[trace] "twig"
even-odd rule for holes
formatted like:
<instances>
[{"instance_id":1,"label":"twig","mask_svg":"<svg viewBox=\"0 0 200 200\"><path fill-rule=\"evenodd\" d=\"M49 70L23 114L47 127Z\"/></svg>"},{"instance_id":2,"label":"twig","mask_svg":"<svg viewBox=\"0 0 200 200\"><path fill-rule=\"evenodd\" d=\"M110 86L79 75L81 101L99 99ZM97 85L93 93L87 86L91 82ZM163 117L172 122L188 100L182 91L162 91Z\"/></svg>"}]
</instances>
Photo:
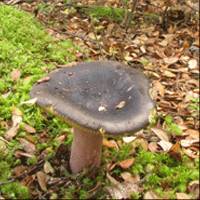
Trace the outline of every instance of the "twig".
<instances>
[{"instance_id":1,"label":"twig","mask_svg":"<svg viewBox=\"0 0 200 200\"><path fill-rule=\"evenodd\" d=\"M131 12L128 12L127 10L127 18L125 22L125 30L127 31L128 28L130 24L133 17L133 15L135 12L137 6L138 0L133 0L132 3Z\"/></svg>"}]
</instances>

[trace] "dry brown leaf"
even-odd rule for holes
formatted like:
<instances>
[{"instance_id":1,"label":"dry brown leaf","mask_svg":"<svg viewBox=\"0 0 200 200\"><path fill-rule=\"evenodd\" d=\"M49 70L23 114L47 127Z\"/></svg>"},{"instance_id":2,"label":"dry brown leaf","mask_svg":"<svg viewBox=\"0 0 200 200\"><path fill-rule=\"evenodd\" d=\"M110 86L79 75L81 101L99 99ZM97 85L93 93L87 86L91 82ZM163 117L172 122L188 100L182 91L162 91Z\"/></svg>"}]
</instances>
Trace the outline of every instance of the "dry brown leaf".
<instances>
[{"instance_id":1,"label":"dry brown leaf","mask_svg":"<svg viewBox=\"0 0 200 200\"><path fill-rule=\"evenodd\" d=\"M138 147L142 147L143 150L148 150L148 142L142 138L138 138L132 142L132 145L133 149L137 148Z\"/></svg>"},{"instance_id":2,"label":"dry brown leaf","mask_svg":"<svg viewBox=\"0 0 200 200\"><path fill-rule=\"evenodd\" d=\"M128 199L130 198L132 193L135 193L140 192L140 189L138 185L133 183L127 182L123 182L121 183L115 184L112 186L106 187L106 188L111 196L112 199Z\"/></svg>"},{"instance_id":3,"label":"dry brown leaf","mask_svg":"<svg viewBox=\"0 0 200 200\"><path fill-rule=\"evenodd\" d=\"M199 143L199 138L197 139L184 139L180 141L181 146L184 147L189 147L196 143Z\"/></svg>"},{"instance_id":4,"label":"dry brown leaf","mask_svg":"<svg viewBox=\"0 0 200 200\"><path fill-rule=\"evenodd\" d=\"M198 66L198 61L196 59L192 59L190 60L189 60L188 64L188 68L191 69L196 69Z\"/></svg>"},{"instance_id":5,"label":"dry brown leaf","mask_svg":"<svg viewBox=\"0 0 200 200\"><path fill-rule=\"evenodd\" d=\"M154 133L162 140L167 141L168 143L169 139L167 132L164 131L164 130L157 128L151 128L151 129L153 132Z\"/></svg>"},{"instance_id":6,"label":"dry brown leaf","mask_svg":"<svg viewBox=\"0 0 200 200\"><path fill-rule=\"evenodd\" d=\"M134 176L129 172L123 172L120 174L121 176L124 180L124 181L132 183L136 183L140 181L140 179L139 175Z\"/></svg>"},{"instance_id":7,"label":"dry brown leaf","mask_svg":"<svg viewBox=\"0 0 200 200\"><path fill-rule=\"evenodd\" d=\"M152 191L147 191L144 195L143 199L151 200L152 199L162 199L158 197L160 196L156 196L158 195L156 194Z\"/></svg>"},{"instance_id":8,"label":"dry brown leaf","mask_svg":"<svg viewBox=\"0 0 200 200\"><path fill-rule=\"evenodd\" d=\"M192 139L199 139L199 135L200 137L199 132L198 130L191 129L187 129L184 133L183 135L188 135L188 137L190 137Z\"/></svg>"},{"instance_id":9,"label":"dry brown leaf","mask_svg":"<svg viewBox=\"0 0 200 200\"><path fill-rule=\"evenodd\" d=\"M47 177L45 173L41 171L40 171L36 173L37 179L40 187L43 191L47 191Z\"/></svg>"},{"instance_id":10,"label":"dry brown leaf","mask_svg":"<svg viewBox=\"0 0 200 200\"><path fill-rule=\"evenodd\" d=\"M177 57L166 57L168 58L164 58L163 60L166 64L170 65L175 63L180 59Z\"/></svg>"},{"instance_id":11,"label":"dry brown leaf","mask_svg":"<svg viewBox=\"0 0 200 200\"><path fill-rule=\"evenodd\" d=\"M174 144L173 145L168 152L170 156L171 156L177 160L181 161L182 158L181 153L181 149L180 142L178 141Z\"/></svg>"},{"instance_id":12,"label":"dry brown leaf","mask_svg":"<svg viewBox=\"0 0 200 200\"><path fill-rule=\"evenodd\" d=\"M158 152L158 148L159 148L156 142L150 142L148 145L148 149L152 152Z\"/></svg>"},{"instance_id":13,"label":"dry brown leaf","mask_svg":"<svg viewBox=\"0 0 200 200\"><path fill-rule=\"evenodd\" d=\"M109 148L114 148L119 149L118 145L117 145L116 141L112 140L103 139L103 145Z\"/></svg>"},{"instance_id":14,"label":"dry brown leaf","mask_svg":"<svg viewBox=\"0 0 200 200\"><path fill-rule=\"evenodd\" d=\"M188 191L193 194L195 199L198 199L200 194L200 190L199 192L200 187L199 180L195 180L191 182L190 182L188 186Z\"/></svg>"},{"instance_id":15,"label":"dry brown leaf","mask_svg":"<svg viewBox=\"0 0 200 200\"><path fill-rule=\"evenodd\" d=\"M188 156L189 156L189 157L194 159L199 157L199 154L195 152L190 149L187 149L183 148L183 152Z\"/></svg>"},{"instance_id":16,"label":"dry brown leaf","mask_svg":"<svg viewBox=\"0 0 200 200\"><path fill-rule=\"evenodd\" d=\"M129 143L135 140L137 137L133 136L124 136L126 137L122 137L122 139L125 143Z\"/></svg>"},{"instance_id":17,"label":"dry brown leaf","mask_svg":"<svg viewBox=\"0 0 200 200\"><path fill-rule=\"evenodd\" d=\"M160 81L156 81L152 84L154 85L153 89L157 91L156 92L160 94L161 97L163 97L165 92L165 88Z\"/></svg>"},{"instance_id":18,"label":"dry brown leaf","mask_svg":"<svg viewBox=\"0 0 200 200\"><path fill-rule=\"evenodd\" d=\"M131 165L132 167L132 165L134 162L134 158L129 158L131 159L127 159L120 162L118 164L121 168L126 169L128 169Z\"/></svg>"},{"instance_id":19,"label":"dry brown leaf","mask_svg":"<svg viewBox=\"0 0 200 200\"><path fill-rule=\"evenodd\" d=\"M45 161L43 168L45 173L47 174L52 173L53 174L54 173L54 169L50 163L51 162Z\"/></svg>"},{"instance_id":20,"label":"dry brown leaf","mask_svg":"<svg viewBox=\"0 0 200 200\"><path fill-rule=\"evenodd\" d=\"M30 154L34 154L36 150L36 148L34 144L23 138L21 138L19 139L20 143L25 151Z\"/></svg>"},{"instance_id":21,"label":"dry brown leaf","mask_svg":"<svg viewBox=\"0 0 200 200\"><path fill-rule=\"evenodd\" d=\"M36 132L35 128L34 128L29 125L24 123L23 126L23 128L26 132L31 133L36 133Z\"/></svg>"},{"instance_id":22,"label":"dry brown leaf","mask_svg":"<svg viewBox=\"0 0 200 200\"><path fill-rule=\"evenodd\" d=\"M15 151L14 155L16 155L14 156L18 158L22 157L26 157L31 158L35 156L33 155L28 153L18 150L16 151Z\"/></svg>"},{"instance_id":23,"label":"dry brown leaf","mask_svg":"<svg viewBox=\"0 0 200 200\"><path fill-rule=\"evenodd\" d=\"M19 124L18 126L14 126L9 129L5 134L5 138L8 140L10 140L17 135L18 130L19 128Z\"/></svg>"},{"instance_id":24,"label":"dry brown leaf","mask_svg":"<svg viewBox=\"0 0 200 200\"><path fill-rule=\"evenodd\" d=\"M20 124L22 121L22 113L18 108L14 108L12 112L12 127L5 133L5 137L7 140L11 140L14 136L15 137L18 131Z\"/></svg>"},{"instance_id":25,"label":"dry brown leaf","mask_svg":"<svg viewBox=\"0 0 200 200\"><path fill-rule=\"evenodd\" d=\"M20 78L21 74L20 70L16 69L14 69L11 73L11 79L14 81L16 81Z\"/></svg>"},{"instance_id":26,"label":"dry brown leaf","mask_svg":"<svg viewBox=\"0 0 200 200\"><path fill-rule=\"evenodd\" d=\"M176 193L176 198L179 199L183 200L184 198L184 200L191 199L191 198L188 194L184 193Z\"/></svg>"},{"instance_id":27,"label":"dry brown leaf","mask_svg":"<svg viewBox=\"0 0 200 200\"><path fill-rule=\"evenodd\" d=\"M167 70L166 69L163 73L163 75L169 78L173 78L176 77L176 74L173 73Z\"/></svg>"},{"instance_id":28,"label":"dry brown leaf","mask_svg":"<svg viewBox=\"0 0 200 200\"><path fill-rule=\"evenodd\" d=\"M158 145L160 145L162 149L166 152L168 152L172 146L173 144L167 141L162 140L158 142Z\"/></svg>"}]
</instances>

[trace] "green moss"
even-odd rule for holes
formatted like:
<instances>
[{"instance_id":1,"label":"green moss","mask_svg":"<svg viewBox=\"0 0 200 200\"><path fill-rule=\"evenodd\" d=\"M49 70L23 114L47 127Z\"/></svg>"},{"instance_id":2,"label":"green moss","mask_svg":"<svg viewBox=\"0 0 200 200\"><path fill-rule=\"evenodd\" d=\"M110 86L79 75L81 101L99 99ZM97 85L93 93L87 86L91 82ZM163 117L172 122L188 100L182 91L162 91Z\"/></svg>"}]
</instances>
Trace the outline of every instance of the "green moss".
<instances>
[{"instance_id":1,"label":"green moss","mask_svg":"<svg viewBox=\"0 0 200 200\"><path fill-rule=\"evenodd\" d=\"M28 199L29 197L29 193L28 188L24 186L17 182L13 182L15 183L11 183L1 186L1 190L2 194L6 197L4 198L11 199Z\"/></svg>"},{"instance_id":2,"label":"green moss","mask_svg":"<svg viewBox=\"0 0 200 200\"><path fill-rule=\"evenodd\" d=\"M123 20L125 12L125 10L121 8L108 7L100 6L93 6L86 8L82 9L85 13L89 15L93 18L100 19L104 18L112 20L116 22L121 22Z\"/></svg>"},{"instance_id":3,"label":"green moss","mask_svg":"<svg viewBox=\"0 0 200 200\"><path fill-rule=\"evenodd\" d=\"M3 94L9 93L6 98L0 95L0 120L5 121L11 120L13 107L19 108L23 114L23 122L31 125L38 131L44 130L50 122L49 131L50 135L53 137L62 130L67 130L67 125L59 121L55 121L55 119L48 120L46 116L41 113L41 109L35 106L21 105L22 102L30 99L29 92L34 82L45 75L49 71L56 67L54 63L62 64L75 60L74 52L77 50L70 40L56 41L46 32L42 26L32 15L17 8L0 4L0 83L0 93ZM11 168L22 161L14 159L14 153L17 149L21 149L19 143L14 139L7 144L8 152L4 161L0 163L0 181L6 181L11 175ZM28 198L28 192L27 188L16 182L1 186L0 189L4 198L16 198L20 199L24 198ZM21 74L20 78L16 81L12 80L11 73L14 69L18 69ZM27 164L30 165L35 164L37 161L36 157L27 160ZM0 135L4 136L6 130L4 127L0 127ZM19 135L23 136L25 133L23 129L19 129L17 137ZM2 155L0 160L3 160Z\"/></svg>"}]
</instances>

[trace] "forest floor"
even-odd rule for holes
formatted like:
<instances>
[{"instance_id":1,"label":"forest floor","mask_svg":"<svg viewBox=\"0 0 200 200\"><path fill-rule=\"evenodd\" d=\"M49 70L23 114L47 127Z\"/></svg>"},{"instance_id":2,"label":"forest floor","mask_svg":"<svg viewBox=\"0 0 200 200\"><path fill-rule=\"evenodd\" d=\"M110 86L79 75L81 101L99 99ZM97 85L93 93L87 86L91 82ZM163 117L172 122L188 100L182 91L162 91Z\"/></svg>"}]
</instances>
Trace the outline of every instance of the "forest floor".
<instances>
[{"instance_id":1,"label":"forest floor","mask_svg":"<svg viewBox=\"0 0 200 200\"><path fill-rule=\"evenodd\" d=\"M170 2L166 11L164 1L139 1L134 9L131 4L124 5L116 0L102 1L97 5L96 1L84 1L74 4L70 1L55 0L51 1L27 1L5 0L0 5L0 199L22 198L45 199L83 199L92 198L103 199L107 198L116 199L124 199L128 198L137 199L198 199L199 195L199 48L198 4L189 2L180 4L174 0ZM35 82L49 72L58 67L64 67L67 63L103 59L116 60L127 64L132 67L142 70L151 82L151 95L156 103L156 111L153 115L149 126L129 137L113 138L104 138L103 144L102 163L98 173L88 172L72 175L68 167L68 160L70 152L70 146L73 138L71 127L52 115L46 113L35 105L35 100L30 98L29 93L32 86ZM130 8L134 14L131 18L126 8Z\"/></svg>"}]
</instances>

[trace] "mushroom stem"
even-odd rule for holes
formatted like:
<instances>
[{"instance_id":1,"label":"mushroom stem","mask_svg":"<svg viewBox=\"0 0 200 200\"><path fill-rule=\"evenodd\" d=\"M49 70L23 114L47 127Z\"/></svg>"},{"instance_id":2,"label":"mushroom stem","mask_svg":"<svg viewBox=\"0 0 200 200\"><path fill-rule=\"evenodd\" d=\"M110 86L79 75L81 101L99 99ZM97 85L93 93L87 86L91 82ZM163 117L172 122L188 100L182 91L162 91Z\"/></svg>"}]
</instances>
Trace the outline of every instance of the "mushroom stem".
<instances>
[{"instance_id":1,"label":"mushroom stem","mask_svg":"<svg viewBox=\"0 0 200 200\"><path fill-rule=\"evenodd\" d=\"M83 131L77 128L74 128L74 138L71 149L70 164L70 166L72 173L77 173L88 167L99 167L101 160L101 156L102 142L103 138L101 134L94 133Z\"/></svg>"}]
</instances>

